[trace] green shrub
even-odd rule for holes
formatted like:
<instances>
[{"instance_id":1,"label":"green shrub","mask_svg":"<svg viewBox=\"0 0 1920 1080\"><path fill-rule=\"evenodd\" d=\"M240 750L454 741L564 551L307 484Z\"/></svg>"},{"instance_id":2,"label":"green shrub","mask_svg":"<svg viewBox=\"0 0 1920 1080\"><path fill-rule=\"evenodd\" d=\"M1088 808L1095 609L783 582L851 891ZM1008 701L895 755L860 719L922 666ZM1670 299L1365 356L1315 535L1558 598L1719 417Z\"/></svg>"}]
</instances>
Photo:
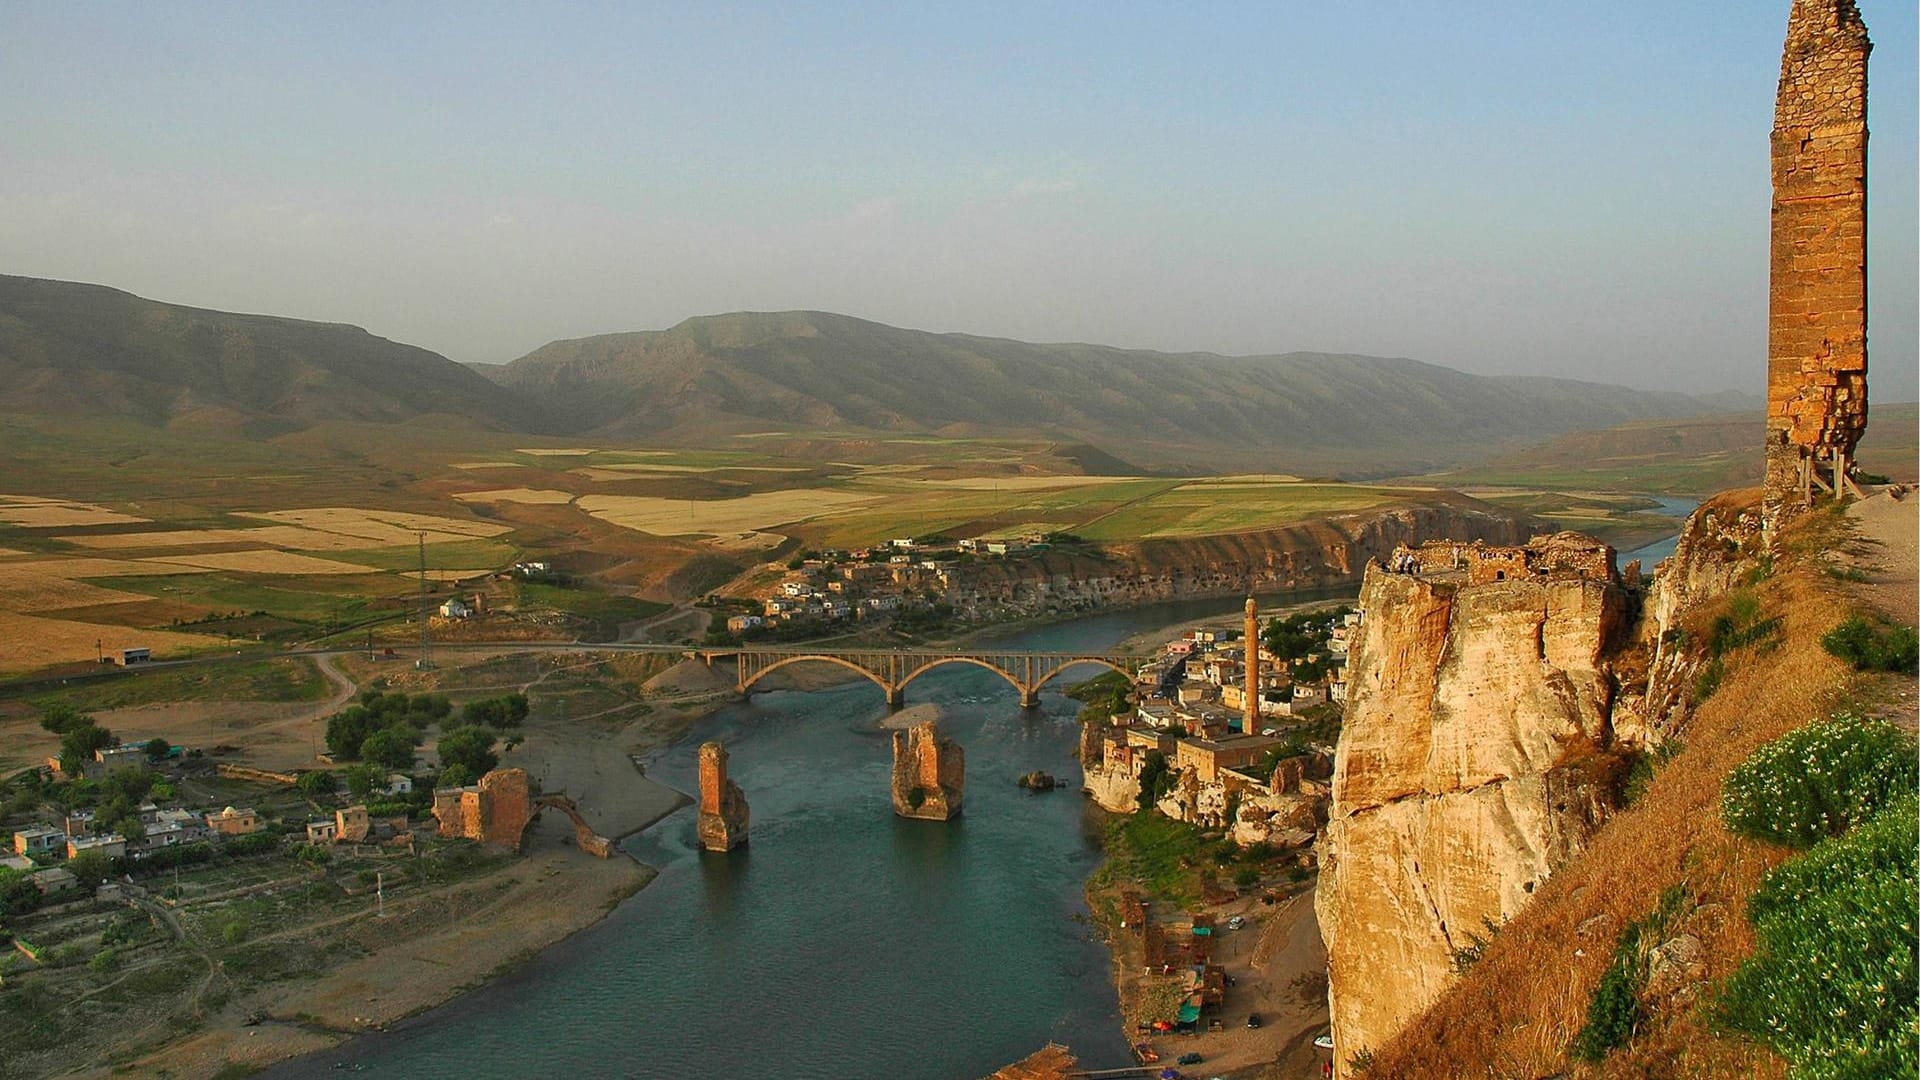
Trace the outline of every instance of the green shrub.
<instances>
[{"instance_id":1,"label":"green shrub","mask_svg":"<svg viewBox=\"0 0 1920 1080\"><path fill-rule=\"evenodd\" d=\"M1780 617L1764 617L1758 596L1742 588L1729 594L1726 609L1712 621L1707 647L1713 657L1718 658L1735 649L1769 642L1778 635L1780 627Z\"/></svg>"},{"instance_id":2,"label":"green shrub","mask_svg":"<svg viewBox=\"0 0 1920 1080\"><path fill-rule=\"evenodd\" d=\"M1920 948L1916 948L1915 927L1920 924L1920 875L1916 871L1916 833L1920 828L1920 806L1910 792L1895 799L1868 822L1770 871L1749 901L1748 914L1756 932L1756 950L1722 989L1718 1013L1725 1024L1769 1043L1789 1062L1794 1080L1916 1076L1916 1036L1920 1036Z\"/></svg>"},{"instance_id":3,"label":"green shrub","mask_svg":"<svg viewBox=\"0 0 1920 1080\"><path fill-rule=\"evenodd\" d=\"M1887 723L1838 712L1832 719L1812 724L1765 745L1728 773L1722 793L1722 816L1729 830L1739 834L1803 850L1864 820L1892 798L1915 788L1915 745L1909 736Z\"/></svg>"},{"instance_id":4,"label":"green shrub","mask_svg":"<svg viewBox=\"0 0 1920 1080\"><path fill-rule=\"evenodd\" d=\"M1689 899L1685 887L1679 884L1664 891L1654 912L1625 926L1617 942L1614 957L1591 997L1585 1023L1575 1038L1569 1052L1578 1060L1597 1064L1611 1050L1627 1042L1647 1016L1639 998L1648 976L1651 951L1659 945L1668 925Z\"/></svg>"},{"instance_id":5,"label":"green shrub","mask_svg":"<svg viewBox=\"0 0 1920 1080\"><path fill-rule=\"evenodd\" d=\"M1828 653L1849 663L1857 670L1914 674L1920 666L1920 637L1913 628L1901 626L1877 626L1864 617L1855 616L1839 624L1822 638L1822 645Z\"/></svg>"},{"instance_id":6,"label":"green shrub","mask_svg":"<svg viewBox=\"0 0 1920 1080\"><path fill-rule=\"evenodd\" d=\"M1695 678L1693 696L1696 703L1705 702L1717 691L1725 676L1725 665L1723 660L1717 656L1710 659L1702 668Z\"/></svg>"}]
</instances>

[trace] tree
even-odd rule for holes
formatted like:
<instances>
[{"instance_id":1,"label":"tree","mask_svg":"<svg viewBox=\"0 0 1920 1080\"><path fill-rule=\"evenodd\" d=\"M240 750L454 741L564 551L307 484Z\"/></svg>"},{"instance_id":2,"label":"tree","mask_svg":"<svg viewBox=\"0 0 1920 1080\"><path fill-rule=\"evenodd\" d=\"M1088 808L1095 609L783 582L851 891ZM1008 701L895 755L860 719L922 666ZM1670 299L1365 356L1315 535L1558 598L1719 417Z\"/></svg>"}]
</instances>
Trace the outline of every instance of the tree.
<instances>
[{"instance_id":1,"label":"tree","mask_svg":"<svg viewBox=\"0 0 1920 1080\"><path fill-rule=\"evenodd\" d=\"M29 914L41 905L41 893L28 872L0 866L0 913L15 916Z\"/></svg>"},{"instance_id":2,"label":"tree","mask_svg":"<svg viewBox=\"0 0 1920 1080\"><path fill-rule=\"evenodd\" d=\"M311 798L331 793L336 790L337 783L334 772L324 770L316 770L300 774L295 782L295 787L303 794Z\"/></svg>"},{"instance_id":3,"label":"tree","mask_svg":"<svg viewBox=\"0 0 1920 1080\"><path fill-rule=\"evenodd\" d=\"M61 736L60 751L61 771L70 776L81 775L87 762L92 761L95 751L115 745L118 741L111 732L94 724L91 718L87 718L83 725L70 727Z\"/></svg>"},{"instance_id":4,"label":"tree","mask_svg":"<svg viewBox=\"0 0 1920 1080\"><path fill-rule=\"evenodd\" d=\"M413 769L415 748L419 741L419 734L407 724L399 724L373 733L361 745L361 755L369 762L377 764L389 769L403 771Z\"/></svg>"},{"instance_id":5,"label":"tree","mask_svg":"<svg viewBox=\"0 0 1920 1080\"><path fill-rule=\"evenodd\" d=\"M493 769L499 762L493 750L496 737L495 732L483 726L463 726L443 735L437 747L443 768L457 767L465 769L470 776L480 776Z\"/></svg>"},{"instance_id":6,"label":"tree","mask_svg":"<svg viewBox=\"0 0 1920 1080\"><path fill-rule=\"evenodd\" d=\"M95 888L109 876L114 870L113 860L98 850L87 850L76 855L66 863L66 867L82 885L89 889Z\"/></svg>"},{"instance_id":7,"label":"tree","mask_svg":"<svg viewBox=\"0 0 1920 1080\"><path fill-rule=\"evenodd\" d=\"M384 770L368 765L358 765L345 770L346 782L349 793L357 800L365 800L377 789L384 789L386 782L386 774ZM407 751L411 758L411 746Z\"/></svg>"},{"instance_id":8,"label":"tree","mask_svg":"<svg viewBox=\"0 0 1920 1080\"><path fill-rule=\"evenodd\" d=\"M326 725L325 738L329 754L340 760L354 760L360 758L364 741L377 729L376 716L365 704L351 707L329 718Z\"/></svg>"},{"instance_id":9,"label":"tree","mask_svg":"<svg viewBox=\"0 0 1920 1080\"><path fill-rule=\"evenodd\" d=\"M158 737L154 737L146 742L143 747L144 751L150 762L157 763L165 759L171 751L172 747L168 740Z\"/></svg>"},{"instance_id":10,"label":"tree","mask_svg":"<svg viewBox=\"0 0 1920 1080\"><path fill-rule=\"evenodd\" d=\"M529 704L525 694L515 694L473 701L462 707L461 718L464 725L484 725L500 729L519 726L529 715Z\"/></svg>"},{"instance_id":11,"label":"tree","mask_svg":"<svg viewBox=\"0 0 1920 1080\"><path fill-rule=\"evenodd\" d=\"M42 709L40 725L47 731L54 734L63 734L76 727L92 725L94 722L91 716L64 702L55 702Z\"/></svg>"},{"instance_id":12,"label":"tree","mask_svg":"<svg viewBox=\"0 0 1920 1080\"><path fill-rule=\"evenodd\" d=\"M1165 756L1157 750L1146 753L1138 778L1140 787L1138 806L1141 811L1150 810L1159 797L1171 790L1174 777Z\"/></svg>"},{"instance_id":13,"label":"tree","mask_svg":"<svg viewBox=\"0 0 1920 1080\"><path fill-rule=\"evenodd\" d=\"M442 788L463 787L474 783L477 778L464 766L458 765L451 765L443 768L437 777L435 787Z\"/></svg>"}]
</instances>

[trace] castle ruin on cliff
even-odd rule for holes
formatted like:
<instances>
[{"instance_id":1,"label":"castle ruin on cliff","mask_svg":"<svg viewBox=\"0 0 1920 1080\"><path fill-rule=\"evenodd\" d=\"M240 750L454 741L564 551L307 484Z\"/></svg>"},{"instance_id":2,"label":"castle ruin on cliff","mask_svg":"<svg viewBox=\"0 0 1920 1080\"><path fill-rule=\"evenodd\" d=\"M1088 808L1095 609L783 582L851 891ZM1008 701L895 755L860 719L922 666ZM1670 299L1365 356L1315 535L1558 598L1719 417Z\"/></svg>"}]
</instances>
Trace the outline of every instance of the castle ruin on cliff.
<instances>
[{"instance_id":1,"label":"castle ruin on cliff","mask_svg":"<svg viewBox=\"0 0 1920 1080\"><path fill-rule=\"evenodd\" d=\"M1853 0L1793 0L1788 23L1771 140L1773 194L1769 309L1765 505L1770 522L1810 505L1815 489L1844 490L1855 447L1867 424L1866 241L1867 66L1871 43Z\"/></svg>"},{"instance_id":2,"label":"castle ruin on cliff","mask_svg":"<svg viewBox=\"0 0 1920 1080\"><path fill-rule=\"evenodd\" d=\"M1350 647L1348 708L1336 754L1329 819L1321 835L1321 872L1315 903L1328 953L1333 1035L1341 1057L1386 1044L1456 979L1455 957L1519 912L1540 885L1579 851L1610 809L1619 684L1613 669L1632 644L1633 596L1613 565L1613 549L1590 538L1564 532L1511 548L1439 543L1401 551L1387 567L1370 567L1361 592L1361 636Z\"/></svg>"}]
</instances>

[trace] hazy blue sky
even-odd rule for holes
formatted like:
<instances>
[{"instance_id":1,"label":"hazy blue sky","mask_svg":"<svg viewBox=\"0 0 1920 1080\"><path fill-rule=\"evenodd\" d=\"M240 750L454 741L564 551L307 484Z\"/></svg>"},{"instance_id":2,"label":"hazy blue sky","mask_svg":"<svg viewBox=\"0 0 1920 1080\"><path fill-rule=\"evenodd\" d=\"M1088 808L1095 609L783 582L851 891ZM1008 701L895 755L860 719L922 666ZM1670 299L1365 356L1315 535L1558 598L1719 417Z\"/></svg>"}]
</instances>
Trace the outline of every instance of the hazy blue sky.
<instances>
[{"instance_id":1,"label":"hazy blue sky","mask_svg":"<svg viewBox=\"0 0 1920 1080\"><path fill-rule=\"evenodd\" d=\"M1768 230L1768 138L1787 0L1189 4L624 5L0 3L0 272L94 281L181 303L349 322L465 360L508 360L554 338L670 325L690 315L738 309L822 308L920 328L1160 348L1255 352L1307 349L1409 356L1477 371L1538 373L1684 389L1763 388ZM1860 0L1872 35L1872 346L1876 397L1916 397L1916 44L1913 0Z\"/></svg>"}]
</instances>

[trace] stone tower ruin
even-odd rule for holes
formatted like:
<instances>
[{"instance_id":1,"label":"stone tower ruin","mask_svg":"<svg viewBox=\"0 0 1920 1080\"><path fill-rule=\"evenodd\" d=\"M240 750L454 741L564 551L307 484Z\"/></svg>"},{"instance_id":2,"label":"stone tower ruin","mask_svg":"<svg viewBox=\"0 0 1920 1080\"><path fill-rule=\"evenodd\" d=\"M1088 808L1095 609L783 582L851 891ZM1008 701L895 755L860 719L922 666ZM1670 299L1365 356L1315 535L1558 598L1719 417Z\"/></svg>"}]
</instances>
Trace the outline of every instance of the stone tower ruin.
<instances>
[{"instance_id":1,"label":"stone tower ruin","mask_svg":"<svg viewBox=\"0 0 1920 1080\"><path fill-rule=\"evenodd\" d=\"M1785 40L1771 147L1773 193L1770 284L1768 397L1765 494L1768 520L1777 520L1809 505L1816 487L1840 490L1846 484L1854 449L1867 423L1866 246L1867 61L1872 44L1853 0L1793 0Z\"/></svg>"},{"instance_id":2,"label":"stone tower ruin","mask_svg":"<svg viewBox=\"0 0 1920 1080\"><path fill-rule=\"evenodd\" d=\"M749 823L749 808L741 788L729 778L727 768L728 754L724 746L717 742L706 742L699 748L698 772L699 807L696 825L697 836L702 847L709 851L724 852L746 843Z\"/></svg>"},{"instance_id":3,"label":"stone tower ruin","mask_svg":"<svg viewBox=\"0 0 1920 1080\"><path fill-rule=\"evenodd\" d=\"M909 731L895 731L892 736L893 768L890 788L895 812L902 817L941 821L949 820L961 814L964 794L964 750L957 744L941 737L932 720L914 725Z\"/></svg>"}]
</instances>

